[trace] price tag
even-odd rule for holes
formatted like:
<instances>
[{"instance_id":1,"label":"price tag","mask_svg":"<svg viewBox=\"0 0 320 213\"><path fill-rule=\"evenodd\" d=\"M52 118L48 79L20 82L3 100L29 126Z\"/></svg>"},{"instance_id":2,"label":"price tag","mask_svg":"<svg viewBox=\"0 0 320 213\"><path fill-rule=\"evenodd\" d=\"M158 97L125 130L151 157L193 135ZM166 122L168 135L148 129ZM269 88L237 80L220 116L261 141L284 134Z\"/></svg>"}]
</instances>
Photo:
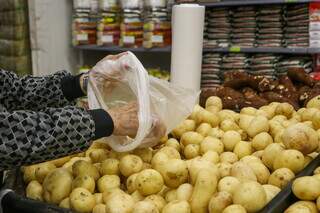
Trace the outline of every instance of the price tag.
<instances>
[{"instance_id":1,"label":"price tag","mask_svg":"<svg viewBox=\"0 0 320 213\"><path fill-rule=\"evenodd\" d=\"M161 35L152 35L152 39L151 39L153 43L163 43L163 36Z\"/></svg>"},{"instance_id":2,"label":"price tag","mask_svg":"<svg viewBox=\"0 0 320 213\"><path fill-rule=\"evenodd\" d=\"M229 50L231 52L238 52L236 53L241 52L241 47L237 46L232 46L234 47L230 47Z\"/></svg>"},{"instance_id":3,"label":"price tag","mask_svg":"<svg viewBox=\"0 0 320 213\"><path fill-rule=\"evenodd\" d=\"M124 36L123 38L123 42L126 43L128 43L133 44L135 41L135 37L133 36Z\"/></svg>"},{"instance_id":4,"label":"price tag","mask_svg":"<svg viewBox=\"0 0 320 213\"><path fill-rule=\"evenodd\" d=\"M113 43L113 35L103 35L101 39L103 43Z\"/></svg>"},{"instance_id":5,"label":"price tag","mask_svg":"<svg viewBox=\"0 0 320 213\"><path fill-rule=\"evenodd\" d=\"M87 41L88 39L88 34L77 34L76 36L76 40L79 41Z\"/></svg>"}]
</instances>

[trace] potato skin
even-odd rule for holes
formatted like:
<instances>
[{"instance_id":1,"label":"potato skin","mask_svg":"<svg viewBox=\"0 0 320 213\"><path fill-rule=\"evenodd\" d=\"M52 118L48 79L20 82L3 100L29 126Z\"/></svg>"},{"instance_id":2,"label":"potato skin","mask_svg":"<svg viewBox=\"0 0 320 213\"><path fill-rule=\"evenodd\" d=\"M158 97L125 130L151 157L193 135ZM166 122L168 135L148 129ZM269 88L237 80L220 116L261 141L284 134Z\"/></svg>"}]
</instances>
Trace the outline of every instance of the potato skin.
<instances>
[{"instance_id":1,"label":"potato skin","mask_svg":"<svg viewBox=\"0 0 320 213\"><path fill-rule=\"evenodd\" d=\"M275 170L269 177L268 184L276 186L282 189L287 185L289 181L293 179L295 176L295 175L290 169L286 168L282 168Z\"/></svg>"},{"instance_id":2,"label":"potato skin","mask_svg":"<svg viewBox=\"0 0 320 213\"><path fill-rule=\"evenodd\" d=\"M135 155L130 154L125 156L120 160L119 168L121 173L123 176L128 177L133 174L141 171L143 166L143 162L141 158L140 157Z\"/></svg>"},{"instance_id":3,"label":"potato skin","mask_svg":"<svg viewBox=\"0 0 320 213\"><path fill-rule=\"evenodd\" d=\"M301 171L304 167L304 155L300 152L297 150L289 149L281 152L281 154L275 158L273 165L273 169L286 168L288 168L295 173L297 173Z\"/></svg>"},{"instance_id":4,"label":"potato skin","mask_svg":"<svg viewBox=\"0 0 320 213\"><path fill-rule=\"evenodd\" d=\"M320 195L320 180L311 176L304 176L306 177L301 177L294 180L292 186L292 190L296 197L297 196L300 200L311 201L316 200Z\"/></svg>"},{"instance_id":5,"label":"potato skin","mask_svg":"<svg viewBox=\"0 0 320 213\"><path fill-rule=\"evenodd\" d=\"M95 182L93 178L91 176L87 175L82 175L77 177L73 180L72 187L73 189L78 188L83 188L87 189L91 193L93 193L95 188Z\"/></svg>"},{"instance_id":6,"label":"potato skin","mask_svg":"<svg viewBox=\"0 0 320 213\"><path fill-rule=\"evenodd\" d=\"M70 195L70 204L71 208L75 210L80 213L91 213L95 205L95 199L93 195L86 189L82 188L77 188L73 190Z\"/></svg>"},{"instance_id":7,"label":"potato skin","mask_svg":"<svg viewBox=\"0 0 320 213\"><path fill-rule=\"evenodd\" d=\"M116 192L110 194L109 199L107 199L106 206L106 212L109 213L120 213L118 212L125 213L131 213L135 204L133 198L129 195L123 192Z\"/></svg>"},{"instance_id":8,"label":"potato skin","mask_svg":"<svg viewBox=\"0 0 320 213\"><path fill-rule=\"evenodd\" d=\"M208 208L209 208L209 213L219 213L223 211L227 206L231 205L233 201L232 200L232 196L230 193L223 191L221 192L217 192L219 193L214 194L210 200Z\"/></svg>"},{"instance_id":9,"label":"potato skin","mask_svg":"<svg viewBox=\"0 0 320 213\"><path fill-rule=\"evenodd\" d=\"M173 213L171 212L180 213L191 213L191 209L189 203L186 201L180 201L177 200L170 202L166 205L164 207L162 211L162 213Z\"/></svg>"},{"instance_id":10,"label":"potato skin","mask_svg":"<svg viewBox=\"0 0 320 213\"><path fill-rule=\"evenodd\" d=\"M29 183L26 189L26 197L34 200L43 201L43 197L42 196L43 192L43 188L41 184L38 181L34 180L30 182Z\"/></svg>"},{"instance_id":11,"label":"potato skin","mask_svg":"<svg viewBox=\"0 0 320 213\"><path fill-rule=\"evenodd\" d=\"M163 178L159 172L153 169L148 169L141 171L137 176L135 180L135 184L137 188L137 189L143 196L147 196L149 195L159 193L162 188L164 184Z\"/></svg>"},{"instance_id":12,"label":"potato skin","mask_svg":"<svg viewBox=\"0 0 320 213\"><path fill-rule=\"evenodd\" d=\"M100 175L98 170L95 166L88 162L83 160L77 160L72 166L73 175L76 177L82 175L89 175L94 178L95 182L96 181L99 179Z\"/></svg>"},{"instance_id":13,"label":"potato skin","mask_svg":"<svg viewBox=\"0 0 320 213\"><path fill-rule=\"evenodd\" d=\"M161 166L159 171L161 174L163 178L166 185L167 186L171 188L176 188L180 186L182 184L186 182L187 182L189 174L188 175L188 170L186 162L182 160L178 159L170 159L162 166ZM162 187L161 185L161 187L160 190Z\"/></svg>"},{"instance_id":14,"label":"potato skin","mask_svg":"<svg viewBox=\"0 0 320 213\"><path fill-rule=\"evenodd\" d=\"M237 204L232 204L234 205L231 205L224 209L222 213L247 213L246 209L242 206Z\"/></svg>"}]
</instances>

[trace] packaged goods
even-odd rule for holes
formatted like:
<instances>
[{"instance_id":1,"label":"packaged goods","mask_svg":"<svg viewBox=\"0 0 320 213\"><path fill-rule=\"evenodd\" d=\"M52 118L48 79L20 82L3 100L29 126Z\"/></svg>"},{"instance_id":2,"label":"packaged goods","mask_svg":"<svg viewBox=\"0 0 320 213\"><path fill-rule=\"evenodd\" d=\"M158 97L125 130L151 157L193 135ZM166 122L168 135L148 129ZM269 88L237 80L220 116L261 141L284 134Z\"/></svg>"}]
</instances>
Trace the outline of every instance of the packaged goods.
<instances>
[{"instance_id":1,"label":"packaged goods","mask_svg":"<svg viewBox=\"0 0 320 213\"><path fill-rule=\"evenodd\" d=\"M95 17L91 17L90 18L89 13L76 13L73 18L72 29L73 41L73 45L77 46L78 45L92 45L97 43L97 18Z\"/></svg>"}]
</instances>

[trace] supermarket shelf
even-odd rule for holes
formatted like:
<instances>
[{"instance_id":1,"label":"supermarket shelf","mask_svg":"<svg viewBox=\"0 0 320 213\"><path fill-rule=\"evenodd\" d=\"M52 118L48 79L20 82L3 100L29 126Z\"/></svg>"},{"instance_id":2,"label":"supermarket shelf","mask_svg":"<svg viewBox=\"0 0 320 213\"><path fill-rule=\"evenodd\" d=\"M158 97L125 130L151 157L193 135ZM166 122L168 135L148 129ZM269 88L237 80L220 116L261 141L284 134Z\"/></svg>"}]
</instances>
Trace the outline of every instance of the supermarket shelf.
<instances>
[{"instance_id":1,"label":"supermarket shelf","mask_svg":"<svg viewBox=\"0 0 320 213\"><path fill-rule=\"evenodd\" d=\"M257 5L276 4L280 4L299 3L305 3L316 2L320 2L319 0L223 0L219 2L212 2L198 3L201 5L209 7L216 7L235 6L253 5Z\"/></svg>"},{"instance_id":2,"label":"supermarket shelf","mask_svg":"<svg viewBox=\"0 0 320 213\"><path fill-rule=\"evenodd\" d=\"M171 51L171 47L155 48L126 48L115 46L108 47L108 46L87 45L86 45L82 45L78 46L75 46L76 49L83 50L101 51L112 52L122 52L126 51L139 52L169 52Z\"/></svg>"},{"instance_id":3,"label":"supermarket shelf","mask_svg":"<svg viewBox=\"0 0 320 213\"><path fill-rule=\"evenodd\" d=\"M236 46L232 47L226 48L204 48L204 52L221 53L270 53L289 54L320 54L320 48L275 48L277 47L271 48L273 47L268 48L264 48L260 47L256 48L243 48Z\"/></svg>"}]
</instances>

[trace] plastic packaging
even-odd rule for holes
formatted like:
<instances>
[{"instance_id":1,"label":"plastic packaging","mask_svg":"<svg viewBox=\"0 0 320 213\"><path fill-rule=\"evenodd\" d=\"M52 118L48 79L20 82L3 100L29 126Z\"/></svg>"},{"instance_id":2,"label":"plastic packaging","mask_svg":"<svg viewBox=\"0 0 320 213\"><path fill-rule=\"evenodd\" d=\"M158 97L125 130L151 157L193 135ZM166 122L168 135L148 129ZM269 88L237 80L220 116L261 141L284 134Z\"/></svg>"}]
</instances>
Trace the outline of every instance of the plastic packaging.
<instances>
[{"instance_id":1,"label":"plastic packaging","mask_svg":"<svg viewBox=\"0 0 320 213\"><path fill-rule=\"evenodd\" d=\"M99 69L94 69L90 72L88 90L88 100L90 109L94 109L101 108L106 109L123 105L132 101L136 101L139 107L138 112L139 127L135 138L131 138L127 136L117 136L113 135L105 139L105 142L109 144L113 149L119 152L123 152L132 150L138 147L144 147L156 145L160 138L147 138L152 129L153 119L153 115L157 115L166 128L166 133L168 133L191 113L194 106L199 96L199 92L175 86L166 81L149 76L146 70L133 53L129 52L117 60L105 60L99 63Z\"/></svg>"}]
</instances>

